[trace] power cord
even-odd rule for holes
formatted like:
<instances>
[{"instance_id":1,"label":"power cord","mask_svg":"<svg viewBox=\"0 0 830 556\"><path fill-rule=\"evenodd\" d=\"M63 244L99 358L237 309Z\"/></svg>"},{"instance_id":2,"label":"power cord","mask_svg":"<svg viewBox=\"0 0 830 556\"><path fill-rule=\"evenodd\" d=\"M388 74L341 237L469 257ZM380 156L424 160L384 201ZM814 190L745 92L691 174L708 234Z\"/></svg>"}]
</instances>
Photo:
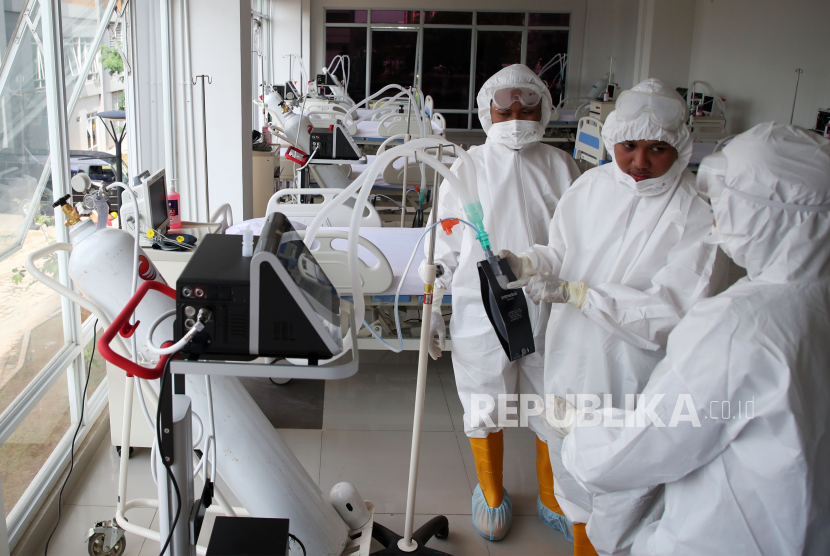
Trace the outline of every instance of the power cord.
<instances>
[{"instance_id":1,"label":"power cord","mask_svg":"<svg viewBox=\"0 0 830 556\"><path fill-rule=\"evenodd\" d=\"M292 540L298 544L302 550L303 551L303 555L306 556L306 550L302 542L294 535L290 533L288 535L290 540Z\"/></svg>"},{"instance_id":2,"label":"power cord","mask_svg":"<svg viewBox=\"0 0 830 556\"><path fill-rule=\"evenodd\" d=\"M83 424L84 415L86 404L86 395L91 373L91 368L95 352L97 336L97 327L98 321L97 318L94 324L93 347L90 355L85 383L82 396L82 403L79 421L73 436L70 452L70 466L69 471L63 483L59 492L58 507L58 517L54 527L47 540L43 556L47 556L48 552L49 543L57 529L61 519L61 510L62 494L73 471L74 467L74 448L78 433Z\"/></svg>"},{"instance_id":3,"label":"power cord","mask_svg":"<svg viewBox=\"0 0 830 556\"><path fill-rule=\"evenodd\" d=\"M169 372L170 363L174 356L173 353L167 360L161 378L159 394L159 400L156 417L156 431L159 456L173 485L176 494L177 506L175 517L165 542L158 556L163 556L169 545L181 512L181 494L177 483L173 475L169 464L165 459L163 452L161 433L161 412L166 378Z\"/></svg>"}]
</instances>

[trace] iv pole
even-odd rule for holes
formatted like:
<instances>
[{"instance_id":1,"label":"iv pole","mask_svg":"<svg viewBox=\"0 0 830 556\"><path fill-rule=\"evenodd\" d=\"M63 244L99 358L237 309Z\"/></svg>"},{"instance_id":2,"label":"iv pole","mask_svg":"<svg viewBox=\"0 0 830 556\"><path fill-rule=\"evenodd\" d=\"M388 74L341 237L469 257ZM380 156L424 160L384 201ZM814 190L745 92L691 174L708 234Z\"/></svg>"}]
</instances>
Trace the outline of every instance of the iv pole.
<instances>
[{"instance_id":1,"label":"iv pole","mask_svg":"<svg viewBox=\"0 0 830 556\"><path fill-rule=\"evenodd\" d=\"M207 149L207 133L206 110L205 81L207 80L208 84L212 84L212 77L205 75L198 75L192 80L192 84L196 85L200 77L202 80L202 105L203 127L204 166L205 186L206 220L210 222L209 189L208 162Z\"/></svg>"}]
</instances>

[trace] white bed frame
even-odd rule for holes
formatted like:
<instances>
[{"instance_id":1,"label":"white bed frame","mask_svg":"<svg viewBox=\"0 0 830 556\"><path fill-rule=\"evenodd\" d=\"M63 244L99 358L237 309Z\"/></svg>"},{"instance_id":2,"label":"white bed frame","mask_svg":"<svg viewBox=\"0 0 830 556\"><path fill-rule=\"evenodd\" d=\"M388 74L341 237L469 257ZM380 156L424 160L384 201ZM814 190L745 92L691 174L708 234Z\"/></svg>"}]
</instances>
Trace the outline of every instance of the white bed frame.
<instances>
[{"instance_id":1,"label":"white bed frame","mask_svg":"<svg viewBox=\"0 0 830 556\"><path fill-rule=\"evenodd\" d=\"M266 210L266 217L273 212L280 212L293 221L300 222L308 226L322 209L344 190L343 189L333 188L325 188L303 189L293 188L280 190L269 199ZM325 220L324 225L328 227L349 227L354 209L354 199L349 207L349 200L335 209L329 217ZM365 206L361 226L370 227L382 227L381 217L374 206L367 202ZM305 204L297 203L281 203L280 200L289 197L297 198L302 195L309 195L320 196L324 199L322 203Z\"/></svg>"}]
</instances>

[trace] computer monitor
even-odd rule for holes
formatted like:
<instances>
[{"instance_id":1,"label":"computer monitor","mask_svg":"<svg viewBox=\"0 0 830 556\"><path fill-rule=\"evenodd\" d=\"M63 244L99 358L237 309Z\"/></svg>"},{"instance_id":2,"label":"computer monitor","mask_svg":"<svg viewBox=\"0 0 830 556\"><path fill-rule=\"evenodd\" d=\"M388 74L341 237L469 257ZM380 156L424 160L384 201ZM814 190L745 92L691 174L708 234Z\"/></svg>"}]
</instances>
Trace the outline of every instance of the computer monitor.
<instances>
[{"instance_id":1,"label":"computer monitor","mask_svg":"<svg viewBox=\"0 0 830 556\"><path fill-rule=\"evenodd\" d=\"M168 232L169 225L169 216L167 200L167 193L165 175L165 170L161 169L150 175L138 184L131 187L138 204L139 220L138 233L142 235L146 234L149 229L163 234ZM129 194L123 194L122 199L122 204L120 217L124 228L132 233L136 231L135 214L135 209L133 205L132 198Z\"/></svg>"}]
</instances>

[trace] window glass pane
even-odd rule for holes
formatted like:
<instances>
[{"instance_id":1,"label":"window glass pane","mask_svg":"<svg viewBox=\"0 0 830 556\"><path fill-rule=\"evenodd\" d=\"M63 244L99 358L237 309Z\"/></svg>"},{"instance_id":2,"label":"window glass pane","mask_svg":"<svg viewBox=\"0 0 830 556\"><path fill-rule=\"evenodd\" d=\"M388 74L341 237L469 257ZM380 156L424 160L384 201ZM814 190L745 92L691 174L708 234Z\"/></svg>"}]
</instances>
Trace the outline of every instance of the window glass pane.
<instances>
[{"instance_id":1,"label":"window glass pane","mask_svg":"<svg viewBox=\"0 0 830 556\"><path fill-rule=\"evenodd\" d=\"M449 113L445 113L441 112L445 118L447 122L447 129L468 129L468 114Z\"/></svg>"},{"instance_id":2,"label":"window glass pane","mask_svg":"<svg viewBox=\"0 0 830 556\"><path fill-rule=\"evenodd\" d=\"M106 7L106 2L94 2L83 0L63 0L61 4L66 90L67 102L79 78L85 79L87 83L92 83L100 89L100 79L96 84L94 80L96 74L101 72L95 63L87 75L79 76L80 72L89 56L93 54L91 48L99 22ZM117 26L115 35L109 42L123 44L121 26ZM100 90L89 95L90 91L83 91L82 97L94 96L100 98ZM120 64L120 58L117 63Z\"/></svg>"},{"instance_id":3,"label":"window glass pane","mask_svg":"<svg viewBox=\"0 0 830 556\"><path fill-rule=\"evenodd\" d=\"M37 191L37 186L49 155L45 89L42 58L28 28L23 34L12 59L7 59L6 63L11 62L8 78L0 95L0 251L16 243L21 230L30 235L28 223L24 223L26 213ZM47 186L35 200L44 215L53 215L51 186ZM0 303L8 302L5 298Z\"/></svg>"},{"instance_id":4,"label":"window glass pane","mask_svg":"<svg viewBox=\"0 0 830 556\"><path fill-rule=\"evenodd\" d=\"M413 84L417 42L417 31L388 31L372 30L372 60L370 92L374 93L383 87L390 84L398 84L402 86L408 86Z\"/></svg>"},{"instance_id":5,"label":"window glass pane","mask_svg":"<svg viewBox=\"0 0 830 556\"><path fill-rule=\"evenodd\" d=\"M38 217L40 225L29 231L23 248L0 263L0 287L4 293L0 300L0 412L5 411L29 383L50 361L64 345L60 295L31 277L25 269L25 258L33 251L55 241L54 219L50 217ZM53 278L57 277L57 256L53 254L38 263L38 267Z\"/></svg>"},{"instance_id":6,"label":"window glass pane","mask_svg":"<svg viewBox=\"0 0 830 556\"><path fill-rule=\"evenodd\" d=\"M423 30L423 91L433 97L436 110L445 109L469 109L470 54L472 29L442 29L428 28Z\"/></svg>"},{"instance_id":7,"label":"window glass pane","mask_svg":"<svg viewBox=\"0 0 830 556\"><path fill-rule=\"evenodd\" d=\"M420 23L420 11L379 10L372 10L371 16L372 18L372 23L384 23L415 24Z\"/></svg>"},{"instance_id":8,"label":"window glass pane","mask_svg":"<svg viewBox=\"0 0 830 556\"><path fill-rule=\"evenodd\" d=\"M524 25L525 14L522 12L477 12L477 25Z\"/></svg>"},{"instance_id":9,"label":"window glass pane","mask_svg":"<svg viewBox=\"0 0 830 556\"><path fill-rule=\"evenodd\" d=\"M472 25L472 12L442 11L425 11L425 19L424 23L429 24L445 24L468 25Z\"/></svg>"},{"instance_id":10,"label":"window glass pane","mask_svg":"<svg viewBox=\"0 0 830 556\"><path fill-rule=\"evenodd\" d=\"M326 23L366 23L368 10L326 10Z\"/></svg>"},{"instance_id":11,"label":"window glass pane","mask_svg":"<svg viewBox=\"0 0 830 556\"><path fill-rule=\"evenodd\" d=\"M367 31L365 27L340 28L326 27L326 65L328 66L336 55L345 55L350 56L350 76L348 88L348 93L356 103L365 98L366 47L367 37Z\"/></svg>"},{"instance_id":12,"label":"window glass pane","mask_svg":"<svg viewBox=\"0 0 830 556\"><path fill-rule=\"evenodd\" d=\"M521 53L522 31L477 31L477 38L476 69L475 88L476 94L487 79L502 68L521 62Z\"/></svg>"},{"instance_id":13,"label":"window glass pane","mask_svg":"<svg viewBox=\"0 0 830 556\"><path fill-rule=\"evenodd\" d=\"M8 516L56 446L71 427L66 374L62 373L56 382L0 448L0 481L2 481L5 516Z\"/></svg>"},{"instance_id":14,"label":"window glass pane","mask_svg":"<svg viewBox=\"0 0 830 556\"><path fill-rule=\"evenodd\" d=\"M12 42L16 25L21 13L26 5L26 1L13 2L5 3L4 15L0 29L0 34L2 34L2 47L6 53Z\"/></svg>"},{"instance_id":15,"label":"window glass pane","mask_svg":"<svg viewBox=\"0 0 830 556\"><path fill-rule=\"evenodd\" d=\"M529 13L529 26L569 26L570 14L564 13Z\"/></svg>"},{"instance_id":16,"label":"window glass pane","mask_svg":"<svg viewBox=\"0 0 830 556\"><path fill-rule=\"evenodd\" d=\"M532 30L528 32L526 61L528 66L538 74L557 54L567 54L569 30L550 31ZM564 90L565 73L563 74L561 64L557 63L545 70L541 77L548 86L555 106L561 100Z\"/></svg>"},{"instance_id":17,"label":"window glass pane","mask_svg":"<svg viewBox=\"0 0 830 556\"><path fill-rule=\"evenodd\" d=\"M93 350L93 341L91 340L86 346L83 353L84 357L83 381L85 379L87 370L89 370L90 374L89 384L87 388L87 399L91 398L106 376L106 362L95 345L91 367L89 367L90 362L89 357ZM100 327L96 338L100 338L104 328Z\"/></svg>"}]
</instances>

